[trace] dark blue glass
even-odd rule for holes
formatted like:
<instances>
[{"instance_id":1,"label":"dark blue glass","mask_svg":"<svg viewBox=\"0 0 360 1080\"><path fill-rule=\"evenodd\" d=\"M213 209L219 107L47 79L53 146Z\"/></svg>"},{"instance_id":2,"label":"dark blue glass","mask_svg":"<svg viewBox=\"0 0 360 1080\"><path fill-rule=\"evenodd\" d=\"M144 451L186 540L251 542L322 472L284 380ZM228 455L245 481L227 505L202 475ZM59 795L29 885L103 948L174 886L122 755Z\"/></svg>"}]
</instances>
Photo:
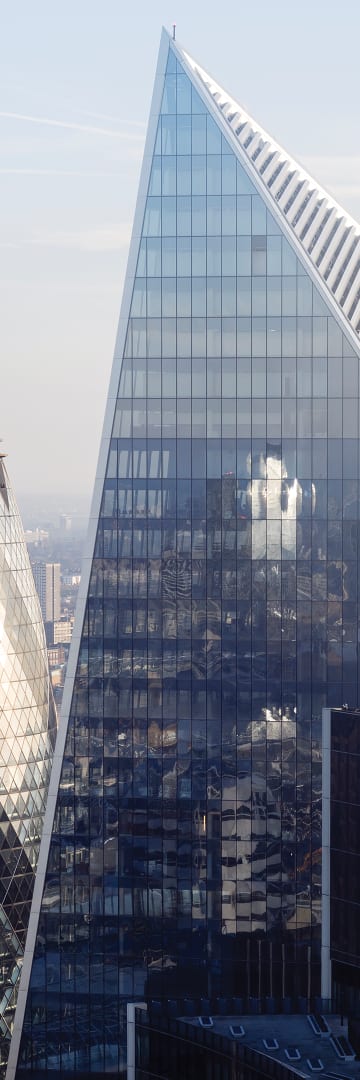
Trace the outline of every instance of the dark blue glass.
<instances>
[{"instance_id":1,"label":"dark blue glass","mask_svg":"<svg viewBox=\"0 0 360 1080\"><path fill-rule=\"evenodd\" d=\"M101 1075L124 1068L126 1002L133 999L236 996L241 986L248 997L308 997L319 993L320 901L320 718L323 705L346 696L357 680L358 442L358 360L265 203L179 64L171 47L148 193L80 649L24 1029L19 1076L49 1071Z\"/></svg>"}]
</instances>

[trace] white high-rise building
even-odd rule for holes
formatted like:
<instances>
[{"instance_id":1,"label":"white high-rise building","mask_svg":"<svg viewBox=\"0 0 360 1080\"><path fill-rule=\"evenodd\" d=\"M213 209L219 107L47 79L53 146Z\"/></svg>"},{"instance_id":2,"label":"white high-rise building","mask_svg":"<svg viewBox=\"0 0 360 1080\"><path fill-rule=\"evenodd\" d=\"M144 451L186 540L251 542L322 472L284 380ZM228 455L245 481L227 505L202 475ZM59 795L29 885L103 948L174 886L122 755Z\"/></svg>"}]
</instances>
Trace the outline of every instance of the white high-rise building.
<instances>
[{"instance_id":1,"label":"white high-rise building","mask_svg":"<svg viewBox=\"0 0 360 1080\"><path fill-rule=\"evenodd\" d=\"M44 622L54 622L60 619L61 609L61 563L51 563L39 560L34 560L32 566L36 588L38 593L42 613Z\"/></svg>"},{"instance_id":2,"label":"white high-rise building","mask_svg":"<svg viewBox=\"0 0 360 1080\"><path fill-rule=\"evenodd\" d=\"M46 802L56 727L56 716L49 676L44 627L19 513L9 481L3 453L0 457L0 1077L4 1077L17 999Z\"/></svg>"}]
</instances>

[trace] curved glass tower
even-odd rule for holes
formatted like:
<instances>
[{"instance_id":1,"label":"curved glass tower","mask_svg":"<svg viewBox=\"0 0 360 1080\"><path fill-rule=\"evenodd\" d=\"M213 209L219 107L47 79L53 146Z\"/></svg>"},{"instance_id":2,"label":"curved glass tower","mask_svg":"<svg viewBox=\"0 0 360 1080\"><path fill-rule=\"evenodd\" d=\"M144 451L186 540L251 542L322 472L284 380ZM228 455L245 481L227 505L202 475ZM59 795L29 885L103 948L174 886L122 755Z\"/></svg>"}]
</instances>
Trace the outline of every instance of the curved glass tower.
<instances>
[{"instance_id":1,"label":"curved glass tower","mask_svg":"<svg viewBox=\"0 0 360 1080\"><path fill-rule=\"evenodd\" d=\"M18 1037L25 1016L18 1068L19 1037L14 1040L8 1078L36 1075L46 1068L55 1076L101 1077L124 1069L124 1004L136 998L237 995L245 999L311 999L320 991L321 847L321 712L323 705L357 700L359 476L359 227L165 33L161 45L93 507L93 522L52 783L54 816L51 840L43 843L45 875L39 883L40 922L29 944L29 979L24 978Z\"/></svg>"},{"instance_id":2,"label":"curved glass tower","mask_svg":"<svg viewBox=\"0 0 360 1080\"><path fill-rule=\"evenodd\" d=\"M42 619L19 514L9 482L2 453L0 459L0 1076L4 1076L8 1053L23 957L41 836L54 742L56 719L49 679L46 645Z\"/></svg>"}]
</instances>

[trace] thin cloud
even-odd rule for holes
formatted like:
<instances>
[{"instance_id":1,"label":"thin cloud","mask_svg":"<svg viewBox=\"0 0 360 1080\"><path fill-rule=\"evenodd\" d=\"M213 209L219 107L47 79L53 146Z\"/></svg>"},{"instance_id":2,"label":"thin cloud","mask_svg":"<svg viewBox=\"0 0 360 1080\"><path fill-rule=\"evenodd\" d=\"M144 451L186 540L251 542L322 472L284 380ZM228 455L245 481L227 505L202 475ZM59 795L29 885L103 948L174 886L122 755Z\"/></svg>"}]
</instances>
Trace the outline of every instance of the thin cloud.
<instances>
[{"instance_id":1,"label":"thin cloud","mask_svg":"<svg viewBox=\"0 0 360 1080\"><path fill-rule=\"evenodd\" d=\"M89 225L82 228L70 230L52 230L40 229L28 231L18 229L15 234L2 236L0 240L0 249L46 248L65 251L105 253L118 252L128 249L131 233L131 228L129 222L118 222L111 225Z\"/></svg>"},{"instance_id":2,"label":"thin cloud","mask_svg":"<svg viewBox=\"0 0 360 1080\"><path fill-rule=\"evenodd\" d=\"M144 131L146 126L143 121L137 121L133 120L129 121L126 121L118 117L115 117L105 113L88 111L89 110L80 109L81 115L86 116L93 119L102 120L112 123L121 124L124 126L128 126L138 128Z\"/></svg>"},{"instance_id":3,"label":"thin cloud","mask_svg":"<svg viewBox=\"0 0 360 1080\"><path fill-rule=\"evenodd\" d=\"M72 170L32 168L30 167L10 168L0 168L0 175L14 175L37 176L62 176L86 178L121 178L121 173L113 171L92 171Z\"/></svg>"},{"instance_id":4,"label":"thin cloud","mask_svg":"<svg viewBox=\"0 0 360 1080\"><path fill-rule=\"evenodd\" d=\"M26 242L32 245L86 252L102 252L119 251L128 246L132 229L128 223L121 223L109 227L99 226L86 229L69 231L39 232L32 234Z\"/></svg>"},{"instance_id":5,"label":"thin cloud","mask_svg":"<svg viewBox=\"0 0 360 1080\"><path fill-rule=\"evenodd\" d=\"M86 125L68 121L60 120L44 117L34 116L26 114L4 111L0 111L0 118L16 120L41 125L78 131L92 135L97 135L128 141L143 142L143 136L135 132L121 131L117 131L113 129L91 125Z\"/></svg>"}]
</instances>

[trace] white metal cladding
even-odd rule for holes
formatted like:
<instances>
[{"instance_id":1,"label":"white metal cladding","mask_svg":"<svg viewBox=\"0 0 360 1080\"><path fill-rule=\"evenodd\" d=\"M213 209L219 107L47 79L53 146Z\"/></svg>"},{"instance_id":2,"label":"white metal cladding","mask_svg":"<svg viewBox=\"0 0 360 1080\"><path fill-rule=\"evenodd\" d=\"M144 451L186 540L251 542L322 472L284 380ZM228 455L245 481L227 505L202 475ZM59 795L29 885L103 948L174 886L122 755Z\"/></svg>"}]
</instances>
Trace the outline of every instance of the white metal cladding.
<instances>
[{"instance_id":1,"label":"white metal cladding","mask_svg":"<svg viewBox=\"0 0 360 1080\"><path fill-rule=\"evenodd\" d=\"M320 277L339 306L355 333L360 335L360 226L337 204L335 200L312 179L301 166L290 157L244 110L226 91L222 88L184 51L176 47L181 59L196 73L235 135L259 179L269 193L289 225L298 242L310 258Z\"/></svg>"}]
</instances>

